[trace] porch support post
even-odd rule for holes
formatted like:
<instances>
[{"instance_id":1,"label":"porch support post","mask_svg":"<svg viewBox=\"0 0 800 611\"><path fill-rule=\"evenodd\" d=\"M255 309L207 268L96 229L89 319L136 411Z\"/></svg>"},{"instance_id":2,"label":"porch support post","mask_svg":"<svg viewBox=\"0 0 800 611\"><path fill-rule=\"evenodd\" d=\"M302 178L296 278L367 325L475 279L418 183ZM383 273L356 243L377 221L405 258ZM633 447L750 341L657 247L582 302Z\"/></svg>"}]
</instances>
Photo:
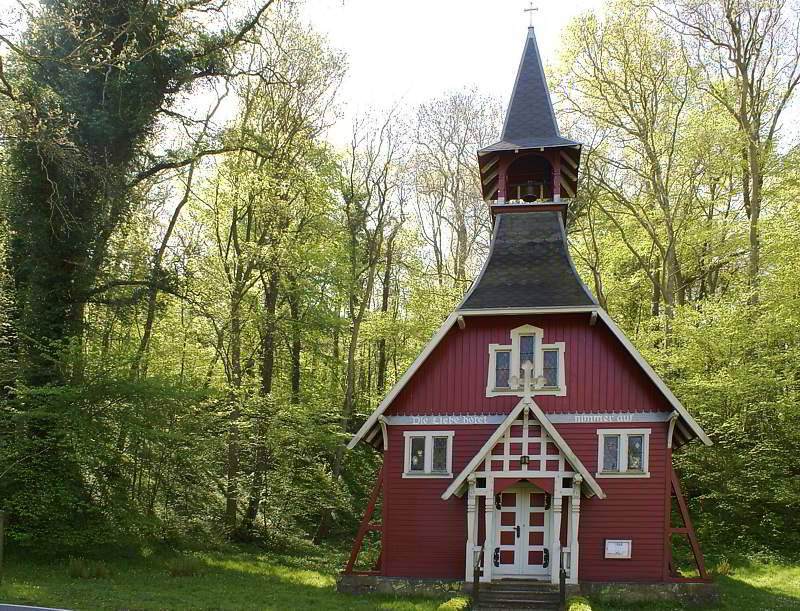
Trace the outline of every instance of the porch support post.
<instances>
[{"instance_id":1,"label":"porch support post","mask_svg":"<svg viewBox=\"0 0 800 611\"><path fill-rule=\"evenodd\" d=\"M476 476L472 473L468 478L467 511L467 535L466 550L465 573L465 581L470 582L473 578L474 562L475 560L474 553L477 543L477 522L476 518L477 510L477 500L475 492L476 480Z\"/></svg>"},{"instance_id":2,"label":"porch support post","mask_svg":"<svg viewBox=\"0 0 800 611\"><path fill-rule=\"evenodd\" d=\"M485 518L485 541L483 553L483 575L481 580L487 582L491 582L493 574L493 559L495 544L495 515L494 492L494 479L490 474L486 479Z\"/></svg>"},{"instance_id":3,"label":"porch support post","mask_svg":"<svg viewBox=\"0 0 800 611\"><path fill-rule=\"evenodd\" d=\"M573 491L570 506L571 506L569 530L570 541L569 545L570 549L570 560L569 583L574 584L578 584L578 577L579 545L578 541L581 493L581 485L583 478L577 473L573 479Z\"/></svg>"},{"instance_id":4,"label":"porch support post","mask_svg":"<svg viewBox=\"0 0 800 611\"><path fill-rule=\"evenodd\" d=\"M552 507L552 515L550 553L551 584L559 584L560 555L561 549L560 534L561 528L562 506L562 497L558 488L554 486L554 491Z\"/></svg>"}]
</instances>

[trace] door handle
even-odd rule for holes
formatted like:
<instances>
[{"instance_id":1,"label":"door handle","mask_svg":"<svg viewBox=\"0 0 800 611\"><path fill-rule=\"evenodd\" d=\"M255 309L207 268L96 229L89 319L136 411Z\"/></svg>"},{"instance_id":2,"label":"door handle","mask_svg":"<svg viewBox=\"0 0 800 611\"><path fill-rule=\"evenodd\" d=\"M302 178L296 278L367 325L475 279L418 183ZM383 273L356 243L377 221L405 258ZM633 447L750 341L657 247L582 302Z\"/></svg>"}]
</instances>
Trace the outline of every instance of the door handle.
<instances>
[{"instance_id":1,"label":"door handle","mask_svg":"<svg viewBox=\"0 0 800 611\"><path fill-rule=\"evenodd\" d=\"M543 565L542 563L543 568L548 568L549 566L550 555L548 549L544 549L543 552Z\"/></svg>"},{"instance_id":2,"label":"door handle","mask_svg":"<svg viewBox=\"0 0 800 611\"><path fill-rule=\"evenodd\" d=\"M518 525L515 527L517 539L518 538L521 536L521 530L519 525Z\"/></svg>"},{"instance_id":3,"label":"door handle","mask_svg":"<svg viewBox=\"0 0 800 611\"><path fill-rule=\"evenodd\" d=\"M493 563L495 567L499 567L500 565L500 548L498 547L494 549L493 559Z\"/></svg>"}]
</instances>

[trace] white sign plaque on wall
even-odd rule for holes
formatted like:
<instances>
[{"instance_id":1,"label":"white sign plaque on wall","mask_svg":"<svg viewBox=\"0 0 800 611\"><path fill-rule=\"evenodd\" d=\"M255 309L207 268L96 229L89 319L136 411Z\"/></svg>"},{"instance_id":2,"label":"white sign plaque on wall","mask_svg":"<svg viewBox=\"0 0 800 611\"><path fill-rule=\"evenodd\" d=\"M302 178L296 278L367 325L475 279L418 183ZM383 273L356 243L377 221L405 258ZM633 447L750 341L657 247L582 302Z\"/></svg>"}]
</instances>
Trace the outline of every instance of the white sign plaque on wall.
<instances>
[{"instance_id":1,"label":"white sign plaque on wall","mask_svg":"<svg viewBox=\"0 0 800 611\"><path fill-rule=\"evenodd\" d=\"M625 540L605 539L605 559L630 559L632 550L632 540Z\"/></svg>"}]
</instances>

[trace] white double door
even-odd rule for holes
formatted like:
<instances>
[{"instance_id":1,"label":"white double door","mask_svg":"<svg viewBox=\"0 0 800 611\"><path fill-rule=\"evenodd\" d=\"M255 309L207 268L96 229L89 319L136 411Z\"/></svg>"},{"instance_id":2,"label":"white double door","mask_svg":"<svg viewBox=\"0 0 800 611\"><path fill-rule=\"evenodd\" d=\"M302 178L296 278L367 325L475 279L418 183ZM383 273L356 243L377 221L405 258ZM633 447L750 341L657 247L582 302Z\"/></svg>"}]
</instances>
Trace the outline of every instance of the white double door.
<instances>
[{"instance_id":1,"label":"white double door","mask_svg":"<svg viewBox=\"0 0 800 611\"><path fill-rule=\"evenodd\" d=\"M495 576L517 576L544 577L549 575L550 560L548 550L551 517L549 496L545 492L529 484L515 486L504 491L495 497L495 548L493 558Z\"/></svg>"}]
</instances>

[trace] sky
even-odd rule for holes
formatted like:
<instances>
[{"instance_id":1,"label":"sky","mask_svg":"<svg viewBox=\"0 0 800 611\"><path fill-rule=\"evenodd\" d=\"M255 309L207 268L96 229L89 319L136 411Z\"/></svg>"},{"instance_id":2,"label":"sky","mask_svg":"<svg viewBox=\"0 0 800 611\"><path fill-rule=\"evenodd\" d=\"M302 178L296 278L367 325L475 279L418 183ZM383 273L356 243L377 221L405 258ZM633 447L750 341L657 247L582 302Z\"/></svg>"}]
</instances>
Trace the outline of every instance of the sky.
<instances>
[{"instance_id":1,"label":"sky","mask_svg":"<svg viewBox=\"0 0 800 611\"><path fill-rule=\"evenodd\" d=\"M312 24L314 29L327 35L331 45L348 55L349 71L339 93L343 116L328 136L335 142L342 143L349 135L349 126L353 116L371 108L388 108L399 102L413 105L451 90L468 88L475 84L484 92L500 97L504 104L510 95L525 40L529 19L527 0L308 0L302 9L303 18ZM560 33L570 20L585 11L602 7L607 0L570 0L566 2L539 0L533 19L541 54L546 65L556 62L560 49Z\"/></svg>"}]
</instances>

